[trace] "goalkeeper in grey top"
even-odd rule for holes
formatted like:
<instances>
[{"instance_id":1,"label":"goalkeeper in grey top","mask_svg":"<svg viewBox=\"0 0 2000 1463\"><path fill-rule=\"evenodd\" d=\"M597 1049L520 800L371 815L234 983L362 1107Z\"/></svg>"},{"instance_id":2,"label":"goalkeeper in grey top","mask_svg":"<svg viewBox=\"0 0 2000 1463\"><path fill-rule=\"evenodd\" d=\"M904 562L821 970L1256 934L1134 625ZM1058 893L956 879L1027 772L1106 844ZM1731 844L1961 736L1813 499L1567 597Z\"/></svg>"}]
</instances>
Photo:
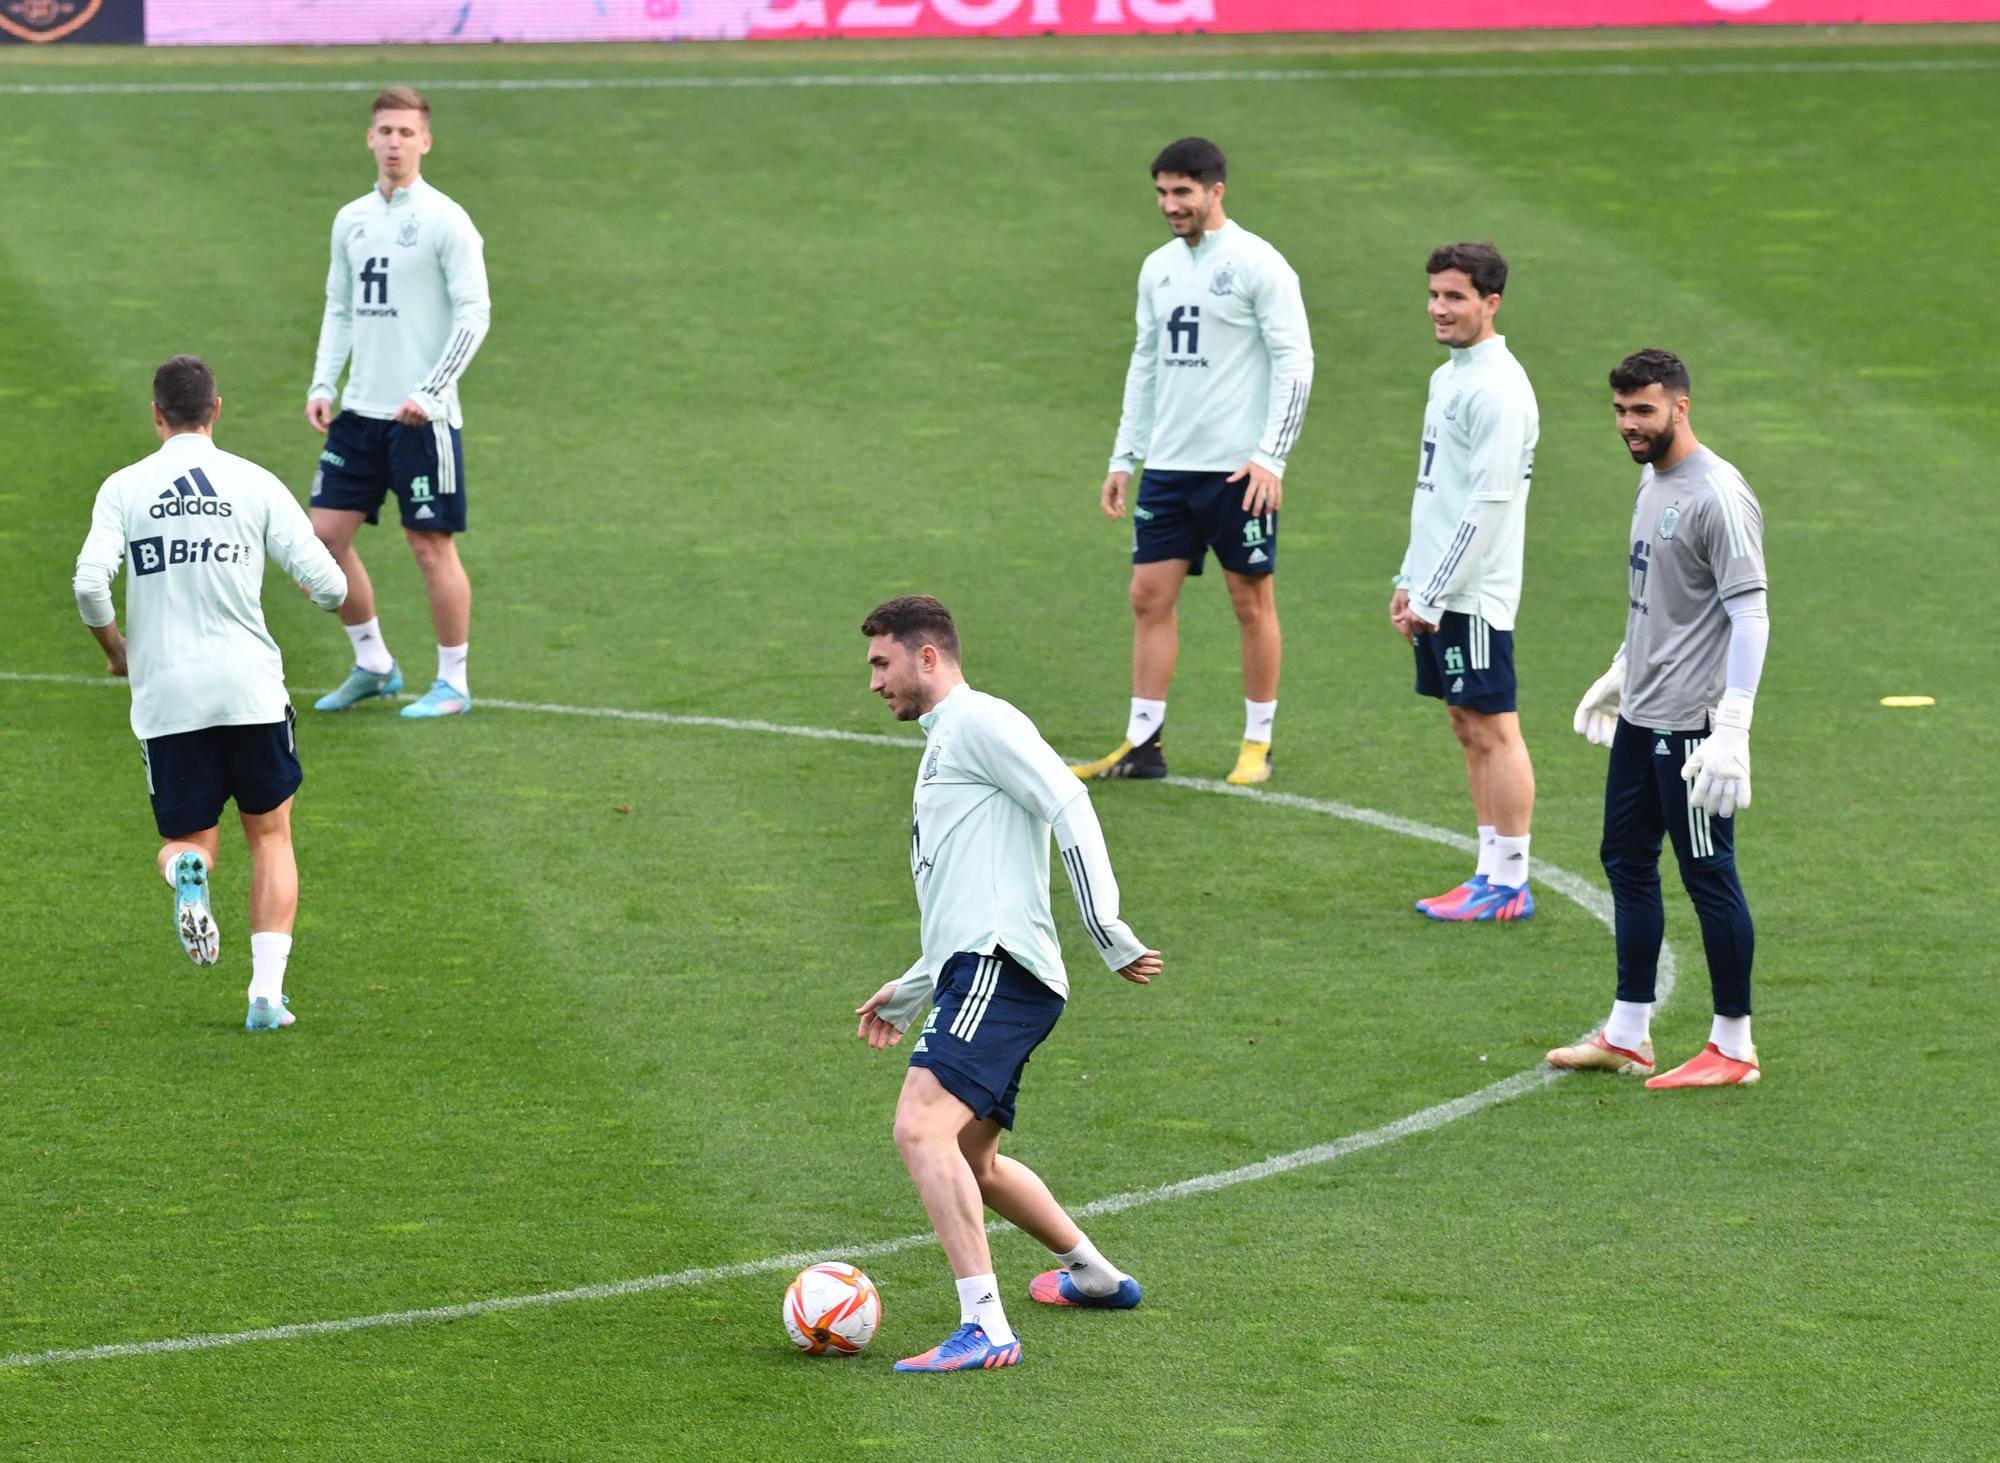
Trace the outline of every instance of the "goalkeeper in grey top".
<instances>
[{"instance_id":1,"label":"goalkeeper in grey top","mask_svg":"<svg viewBox=\"0 0 2000 1463\"><path fill-rule=\"evenodd\" d=\"M366 141L377 162L377 186L339 211L334 220L324 316L305 415L327 439L311 489L312 525L346 573L351 592L339 614L354 648L356 667L338 689L316 702L319 711L336 711L401 690L404 678L382 639L369 576L352 544L362 522L375 523L388 493L397 495L403 529L426 581L438 644L438 674L428 693L402 711L410 719L460 715L472 708L467 670L471 589L453 537L468 526L458 383L488 330L490 307L482 239L463 208L420 178L420 163L431 147L428 103L413 89L397 87L377 96ZM337 417L333 405L342 370L351 362Z\"/></svg>"},{"instance_id":2,"label":"goalkeeper in grey top","mask_svg":"<svg viewBox=\"0 0 2000 1463\"><path fill-rule=\"evenodd\" d=\"M1657 866L1663 835L1671 837L1685 886L1699 917L1715 1005L1710 1040L1692 1060L1645 1083L1650 1088L1751 1084L1761 1075L1751 1033L1752 918L1734 865L1734 814L1751 802L1749 731L1769 635L1762 513L1757 498L1734 467L1696 440L1689 418L1690 376L1673 353L1649 348L1629 357L1610 373L1618 427L1632 458L1643 465L1630 534L1628 616L1625 641L1612 667L1592 685L1575 712L1575 730L1610 750L1601 856L1614 897L1618 975L1612 1013L1604 1028L1582 1042L1547 1053L1553 1066L1651 1075L1655 1064L1649 1028L1665 920Z\"/></svg>"},{"instance_id":3,"label":"goalkeeper in grey top","mask_svg":"<svg viewBox=\"0 0 2000 1463\"><path fill-rule=\"evenodd\" d=\"M1183 138L1167 146L1150 168L1158 206L1174 237L1146 257L1138 277L1136 327L1117 434L1100 495L1100 510L1111 520L1124 516L1133 471L1145 464L1132 509L1132 695L1124 739L1109 754L1076 768L1078 777L1161 779L1168 774L1161 731L1178 648L1176 605L1186 577L1200 574L1211 549L1221 564L1241 634L1246 727L1229 783L1268 781L1281 658L1281 635L1274 594L1279 516L1287 460L1303 427L1315 362L1298 277L1276 248L1225 216L1226 159L1206 138Z\"/></svg>"},{"instance_id":4,"label":"goalkeeper in grey top","mask_svg":"<svg viewBox=\"0 0 2000 1463\"><path fill-rule=\"evenodd\" d=\"M1101 1255L1031 1170L997 1151L1002 1130L1012 1127L1022 1068L1062 1014L1069 986L1049 904L1049 834L1052 826L1087 934L1106 965L1133 983L1147 985L1163 963L1119 918L1119 892L1087 791L1026 717L1011 705L964 684L956 626L944 605L926 595L881 604L864 622L872 691L884 697L899 720L917 720L927 733L916 777L910 857L921 916L922 956L903 976L884 985L859 1007L857 1035L877 1050L897 1043L927 999L934 1003L914 1048L896 1111L894 1137L957 1278L962 1324L936 1348L896 1364L899 1371L953 1371L1017 1365L1022 1350L1005 1316L983 1223L982 1203L1046 1245L1061 1264L1032 1281L1030 1298L1048 1304L1125 1309L1139 1304L1140 1286Z\"/></svg>"}]
</instances>

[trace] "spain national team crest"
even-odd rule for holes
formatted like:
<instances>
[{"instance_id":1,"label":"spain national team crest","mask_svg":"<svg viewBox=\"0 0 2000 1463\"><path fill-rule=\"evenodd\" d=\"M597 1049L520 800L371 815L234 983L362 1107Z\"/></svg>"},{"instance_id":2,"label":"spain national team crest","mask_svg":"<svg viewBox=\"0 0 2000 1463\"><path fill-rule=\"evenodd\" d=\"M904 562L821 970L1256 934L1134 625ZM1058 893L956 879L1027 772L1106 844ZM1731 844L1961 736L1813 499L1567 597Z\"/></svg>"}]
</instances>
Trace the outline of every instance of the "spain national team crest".
<instances>
[{"instance_id":1,"label":"spain national team crest","mask_svg":"<svg viewBox=\"0 0 2000 1463\"><path fill-rule=\"evenodd\" d=\"M419 225L417 220L413 218L404 221L397 235L397 244L404 247L413 246L417 241L419 234Z\"/></svg>"},{"instance_id":2,"label":"spain national team crest","mask_svg":"<svg viewBox=\"0 0 2000 1463\"><path fill-rule=\"evenodd\" d=\"M99 11L103 0L0 0L0 28L26 42L43 43L59 40L87 24Z\"/></svg>"},{"instance_id":3,"label":"spain national team crest","mask_svg":"<svg viewBox=\"0 0 2000 1463\"><path fill-rule=\"evenodd\" d=\"M1659 524L1658 535L1661 540L1668 541L1673 539L1680 513L1678 506L1669 506L1664 510Z\"/></svg>"},{"instance_id":4,"label":"spain national team crest","mask_svg":"<svg viewBox=\"0 0 2000 1463\"><path fill-rule=\"evenodd\" d=\"M1235 272L1232 265L1225 265L1218 269L1212 278L1210 288L1211 294L1218 296L1226 296L1232 292L1235 280Z\"/></svg>"}]
</instances>

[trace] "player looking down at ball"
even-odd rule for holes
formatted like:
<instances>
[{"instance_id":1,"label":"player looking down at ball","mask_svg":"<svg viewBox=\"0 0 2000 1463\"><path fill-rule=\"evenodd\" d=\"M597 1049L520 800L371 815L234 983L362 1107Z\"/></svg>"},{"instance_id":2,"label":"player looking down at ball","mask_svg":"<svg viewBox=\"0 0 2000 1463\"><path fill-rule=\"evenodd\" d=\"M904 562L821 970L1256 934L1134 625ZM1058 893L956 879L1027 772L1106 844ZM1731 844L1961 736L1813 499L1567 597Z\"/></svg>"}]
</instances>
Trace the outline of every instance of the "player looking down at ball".
<instances>
[{"instance_id":1,"label":"player looking down at ball","mask_svg":"<svg viewBox=\"0 0 2000 1463\"><path fill-rule=\"evenodd\" d=\"M916 1042L895 1114L894 1137L957 1279L962 1324L938 1346L896 1364L898 1371L943 1372L1018 1365L1022 1351L1001 1302L981 1209L990 1208L1044 1244L1062 1264L1031 1282L1030 1298L1048 1304L1125 1309L1139 1304L1140 1286L1102 1256L1030 1168L998 1152L1001 1131L1012 1128L1022 1071L1063 1012L1069 988L1049 902L1049 837L1052 826L1085 928L1107 967L1144 986L1163 969L1161 955L1145 946L1119 918L1119 891L1087 791L1021 711L964 683L956 625L943 605L926 595L882 603L864 619L872 692L885 698L898 720L919 722L927 735L917 772L910 838L923 953L903 976L884 985L858 1008L857 1036L878 1050L898 1043L927 998L934 1004Z\"/></svg>"},{"instance_id":2,"label":"player looking down at ball","mask_svg":"<svg viewBox=\"0 0 2000 1463\"><path fill-rule=\"evenodd\" d=\"M1645 1082L1649 1088L1750 1084L1761 1077L1751 1033L1752 919L1734 861L1734 813L1751 802L1748 732L1768 644L1767 584L1760 503L1736 468L1697 441L1690 422L1690 376L1684 363L1670 352L1650 348L1631 355L1610 373L1617 426L1633 460L1643 465L1630 531L1628 615L1625 640L1611 668L1589 688L1574 715L1574 730L1609 750L1601 856L1615 904L1617 986L1611 1016L1603 1028L1581 1043L1551 1050L1546 1059L1556 1067L1649 1075L1655 1066L1650 1024L1665 919L1658 868L1663 834L1671 837L1683 883L1699 917L1715 1008L1708 1044L1687 1063Z\"/></svg>"}]
</instances>

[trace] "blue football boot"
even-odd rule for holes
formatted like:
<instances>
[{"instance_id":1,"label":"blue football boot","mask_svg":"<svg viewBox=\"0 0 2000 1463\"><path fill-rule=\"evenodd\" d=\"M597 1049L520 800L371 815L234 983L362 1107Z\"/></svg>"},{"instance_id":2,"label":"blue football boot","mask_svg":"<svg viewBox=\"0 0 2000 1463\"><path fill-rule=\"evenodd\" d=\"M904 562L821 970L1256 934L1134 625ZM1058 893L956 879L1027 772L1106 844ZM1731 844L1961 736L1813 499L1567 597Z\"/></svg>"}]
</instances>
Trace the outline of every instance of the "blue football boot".
<instances>
[{"instance_id":1,"label":"blue football boot","mask_svg":"<svg viewBox=\"0 0 2000 1463\"><path fill-rule=\"evenodd\" d=\"M171 866L174 879L174 922L182 947L196 966L213 966L219 958L219 931L211 914L207 865L199 854L191 850L179 854Z\"/></svg>"},{"instance_id":2,"label":"blue football boot","mask_svg":"<svg viewBox=\"0 0 2000 1463\"><path fill-rule=\"evenodd\" d=\"M983 1329L975 1323L967 1322L942 1342L922 1354L897 1361L893 1369L899 1372L948 1372L1016 1366L1021 1362L1021 1345L1018 1338L998 1347L992 1343Z\"/></svg>"},{"instance_id":3,"label":"blue football boot","mask_svg":"<svg viewBox=\"0 0 2000 1463\"><path fill-rule=\"evenodd\" d=\"M413 719L423 719L463 715L471 710L473 702L469 694L459 691L441 678L418 700L402 708L401 716Z\"/></svg>"},{"instance_id":4,"label":"blue football boot","mask_svg":"<svg viewBox=\"0 0 2000 1463\"><path fill-rule=\"evenodd\" d=\"M403 689L404 682L399 666L393 662L388 673L377 673L354 667L340 686L315 702L315 710L323 712L344 711L361 701L375 697L394 695Z\"/></svg>"},{"instance_id":5,"label":"blue football boot","mask_svg":"<svg viewBox=\"0 0 2000 1463\"><path fill-rule=\"evenodd\" d=\"M1109 1295L1094 1296L1077 1289L1066 1268L1041 1273L1030 1282L1029 1291L1031 1299L1039 1303L1073 1307L1119 1309L1130 1309L1139 1305L1142 1299L1141 1288L1136 1280L1128 1276L1123 1279L1118 1289Z\"/></svg>"}]
</instances>

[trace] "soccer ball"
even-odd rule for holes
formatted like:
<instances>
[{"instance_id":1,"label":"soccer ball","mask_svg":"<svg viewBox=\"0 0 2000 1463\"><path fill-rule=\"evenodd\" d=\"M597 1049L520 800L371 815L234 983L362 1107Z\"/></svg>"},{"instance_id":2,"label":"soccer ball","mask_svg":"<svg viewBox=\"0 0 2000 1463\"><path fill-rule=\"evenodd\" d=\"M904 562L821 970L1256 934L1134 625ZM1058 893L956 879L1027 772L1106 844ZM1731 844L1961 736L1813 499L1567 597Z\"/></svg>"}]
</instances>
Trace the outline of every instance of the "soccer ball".
<instances>
[{"instance_id":1,"label":"soccer ball","mask_svg":"<svg viewBox=\"0 0 2000 1463\"><path fill-rule=\"evenodd\" d=\"M782 1309L783 1322L793 1344L808 1355L858 1353L870 1344L879 1326L882 1312L880 1295L868 1277L856 1267L840 1263L822 1263L801 1271L787 1288Z\"/></svg>"}]
</instances>

